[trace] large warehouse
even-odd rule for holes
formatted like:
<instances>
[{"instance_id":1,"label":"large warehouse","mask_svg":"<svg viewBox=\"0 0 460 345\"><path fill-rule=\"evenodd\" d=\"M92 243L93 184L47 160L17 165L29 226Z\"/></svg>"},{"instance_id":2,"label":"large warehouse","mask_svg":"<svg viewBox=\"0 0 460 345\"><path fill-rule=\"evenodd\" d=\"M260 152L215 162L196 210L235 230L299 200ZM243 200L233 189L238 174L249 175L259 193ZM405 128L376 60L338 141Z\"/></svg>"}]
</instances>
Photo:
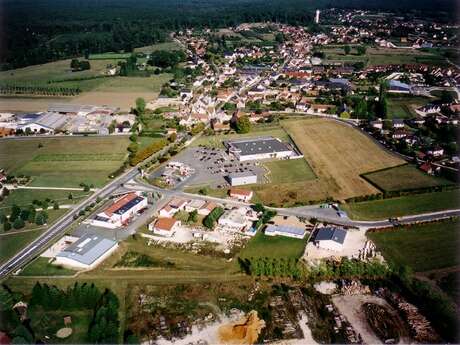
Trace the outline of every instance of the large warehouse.
<instances>
[{"instance_id":1,"label":"large warehouse","mask_svg":"<svg viewBox=\"0 0 460 345\"><path fill-rule=\"evenodd\" d=\"M298 155L290 145L281 141L280 139L272 137L259 137L257 138L251 138L235 140L224 141L224 144L230 154L232 154L240 161L257 160L275 158L284 158L297 157Z\"/></svg>"}]
</instances>

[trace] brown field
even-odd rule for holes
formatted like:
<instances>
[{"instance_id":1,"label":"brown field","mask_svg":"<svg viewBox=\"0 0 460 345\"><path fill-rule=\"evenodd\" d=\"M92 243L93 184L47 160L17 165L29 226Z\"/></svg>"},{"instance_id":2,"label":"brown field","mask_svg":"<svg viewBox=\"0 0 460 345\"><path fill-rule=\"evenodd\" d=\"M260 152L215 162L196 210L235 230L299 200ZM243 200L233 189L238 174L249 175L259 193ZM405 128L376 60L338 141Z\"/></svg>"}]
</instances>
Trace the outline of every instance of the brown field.
<instances>
[{"instance_id":1,"label":"brown field","mask_svg":"<svg viewBox=\"0 0 460 345\"><path fill-rule=\"evenodd\" d=\"M72 99L70 103L77 104L106 105L113 107L117 107L124 111L129 111L131 107L135 107L135 101L138 97L142 97L147 101L153 100L157 98L158 93L154 92L116 92L94 91L84 93Z\"/></svg>"},{"instance_id":2,"label":"brown field","mask_svg":"<svg viewBox=\"0 0 460 345\"><path fill-rule=\"evenodd\" d=\"M285 206L293 205L297 202L305 203L311 201L323 200L329 197L339 200L366 194L378 193L378 190L358 175L392 166L402 165L403 161L384 151L362 133L351 127L333 120L311 119L287 121L282 122L282 126L290 135L304 155L307 161L317 177L317 179L273 186L260 185L253 188L262 202Z\"/></svg>"}]
</instances>

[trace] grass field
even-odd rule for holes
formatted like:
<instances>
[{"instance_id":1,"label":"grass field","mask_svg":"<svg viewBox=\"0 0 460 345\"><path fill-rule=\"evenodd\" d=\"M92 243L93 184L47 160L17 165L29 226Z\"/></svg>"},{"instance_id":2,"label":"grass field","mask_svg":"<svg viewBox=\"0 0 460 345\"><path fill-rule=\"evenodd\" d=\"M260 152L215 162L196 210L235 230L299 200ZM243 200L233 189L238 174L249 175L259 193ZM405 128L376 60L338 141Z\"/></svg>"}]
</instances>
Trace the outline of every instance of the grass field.
<instances>
[{"instance_id":1,"label":"grass field","mask_svg":"<svg viewBox=\"0 0 460 345\"><path fill-rule=\"evenodd\" d=\"M270 170L269 176L268 174L271 183L287 183L296 182L315 179L316 177L313 171L308 164L304 159L295 159L291 160L279 160L263 163Z\"/></svg>"},{"instance_id":2,"label":"grass field","mask_svg":"<svg viewBox=\"0 0 460 345\"><path fill-rule=\"evenodd\" d=\"M390 191L394 191L439 186L453 184L451 181L438 177L434 177L422 172L414 166L409 164L404 165L381 171L373 172L362 175L383 191L387 192Z\"/></svg>"},{"instance_id":3,"label":"grass field","mask_svg":"<svg viewBox=\"0 0 460 345\"><path fill-rule=\"evenodd\" d=\"M62 276L75 275L76 271L65 268L61 266L54 265L49 262L49 258L39 257L36 259L23 269L23 271L19 274L22 276Z\"/></svg>"},{"instance_id":4,"label":"grass field","mask_svg":"<svg viewBox=\"0 0 460 345\"><path fill-rule=\"evenodd\" d=\"M373 220L386 219L390 217L396 217L423 213L440 211L450 209L455 209L460 207L460 192L457 190L452 191L429 193L386 199L345 204L341 206L347 213L350 218L357 220Z\"/></svg>"},{"instance_id":5,"label":"grass field","mask_svg":"<svg viewBox=\"0 0 460 345\"><path fill-rule=\"evenodd\" d=\"M123 161L129 141L124 135L117 137L74 137L29 139L21 140L9 140L0 142L0 165L10 174L24 174L32 177L32 186L71 187L78 187L81 182L101 186L108 181L108 175L119 167ZM102 155L108 155L114 160L101 160ZM64 156L66 160L64 164L62 161ZM39 148L39 143L44 146ZM93 159L93 154L98 160Z\"/></svg>"},{"instance_id":6,"label":"grass field","mask_svg":"<svg viewBox=\"0 0 460 345\"><path fill-rule=\"evenodd\" d=\"M258 232L247 244L245 248L240 252L239 256L242 258L261 257L278 258L292 258L296 259L300 258L303 254L307 239L297 239L280 236L267 236L260 232Z\"/></svg>"},{"instance_id":7,"label":"grass field","mask_svg":"<svg viewBox=\"0 0 460 345\"><path fill-rule=\"evenodd\" d=\"M386 260L395 263L410 266L415 272L420 272L460 265L460 261L457 254L460 243L460 235L458 231L460 223L457 219L456 221L450 221L399 228L392 230L366 234L376 244L377 249L381 251Z\"/></svg>"},{"instance_id":8,"label":"grass field","mask_svg":"<svg viewBox=\"0 0 460 345\"><path fill-rule=\"evenodd\" d=\"M404 162L384 151L368 138L354 128L332 120L315 118L302 120L283 121L282 126L289 133L304 156L317 178L312 180L280 184L260 185L253 187L261 201L267 204L289 206L299 202L305 203L309 201L323 200L330 197L340 200L353 196L376 193L377 189L360 177L360 174L402 164Z\"/></svg>"},{"instance_id":9,"label":"grass field","mask_svg":"<svg viewBox=\"0 0 460 345\"><path fill-rule=\"evenodd\" d=\"M129 58L131 55L131 53L118 53L108 52L110 53L94 54L90 54L89 56L89 60L112 60L121 59L123 60Z\"/></svg>"},{"instance_id":10,"label":"grass field","mask_svg":"<svg viewBox=\"0 0 460 345\"><path fill-rule=\"evenodd\" d=\"M415 109L420 107L424 105L430 101L425 98L421 97L417 97L397 98L390 97L388 100L388 113L387 118L391 119L395 118L404 119L409 119L417 116Z\"/></svg>"},{"instance_id":11,"label":"grass field","mask_svg":"<svg viewBox=\"0 0 460 345\"><path fill-rule=\"evenodd\" d=\"M143 47L135 48L134 51L137 52L149 53L160 50L172 51L175 50L183 50L182 46L180 45L176 42L163 42L165 43L160 43L153 45Z\"/></svg>"},{"instance_id":12,"label":"grass field","mask_svg":"<svg viewBox=\"0 0 460 345\"><path fill-rule=\"evenodd\" d=\"M49 199L53 201L58 201L59 204L71 204L76 202L80 200L81 198L89 195L89 192L77 191L51 190L23 189L17 189L11 191L7 198L4 199L0 204L0 209L11 206L15 204L19 206L28 206L35 200L43 201ZM72 193L73 199L69 201L68 197L69 193Z\"/></svg>"},{"instance_id":13,"label":"grass field","mask_svg":"<svg viewBox=\"0 0 460 345\"><path fill-rule=\"evenodd\" d=\"M29 231L22 233L0 236L0 263L4 262L15 254L29 243L39 236L44 230L40 229L35 231Z\"/></svg>"}]
</instances>

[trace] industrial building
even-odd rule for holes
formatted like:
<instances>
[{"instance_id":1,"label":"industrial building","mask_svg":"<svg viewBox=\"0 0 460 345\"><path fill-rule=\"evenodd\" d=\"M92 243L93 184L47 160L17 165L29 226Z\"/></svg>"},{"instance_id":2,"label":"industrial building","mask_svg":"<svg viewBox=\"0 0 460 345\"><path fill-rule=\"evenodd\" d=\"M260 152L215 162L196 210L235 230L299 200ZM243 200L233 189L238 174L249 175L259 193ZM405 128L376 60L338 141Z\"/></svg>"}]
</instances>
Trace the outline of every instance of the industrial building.
<instances>
[{"instance_id":1,"label":"industrial building","mask_svg":"<svg viewBox=\"0 0 460 345\"><path fill-rule=\"evenodd\" d=\"M147 199L133 192L126 194L114 201L114 203L107 208L96 216L91 223L96 226L100 226L104 227L113 228L119 227L128 223L129 220L138 212L142 209L147 207L148 205Z\"/></svg>"},{"instance_id":2,"label":"industrial building","mask_svg":"<svg viewBox=\"0 0 460 345\"><path fill-rule=\"evenodd\" d=\"M347 232L345 229L329 226L327 227L323 227L318 229L315 235L314 240L315 245L319 248L328 250L337 251L342 251Z\"/></svg>"},{"instance_id":3,"label":"industrial building","mask_svg":"<svg viewBox=\"0 0 460 345\"><path fill-rule=\"evenodd\" d=\"M265 229L265 235L270 236L282 236L300 239L302 239L305 237L306 233L305 229L303 228L296 227L284 225L268 225Z\"/></svg>"},{"instance_id":4,"label":"industrial building","mask_svg":"<svg viewBox=\"0 0 460 345\"><path fill-rule=\"evenodd\" d=\"M117 249L118 245L117 242L99 235L89 234L83 236L55 256L56 260L52 263L56 265L61 265L77 269L92 269L113 253Z\"/></svg>"},{"instance_id":5,"label":"industrial building","mask_svg":"<svg viewBox=\"0 0 460 345\"><path fill-rule=\"evenodd\" d=\"M233 173L227 176L227 179L231 186L237 186L257 183L257 176L255 173L248 171L244 172L238 173Z\"/></svg>"},{"instance_id":6,"label":"industrial building","mask_svg":"<svg viewBox=\"0 0 460 345\"><path fill-rule=\"evenodd\" d=\"M277 158L275 159L289 158L296 155L296 153L292 147L288 143L283 143L280 139L272 137L261 137L257 138L251 138L235 140L224 141L224 144L228 151L228 153L233 155L240 161L268 159Z\"/></svg>"}]
</instances>

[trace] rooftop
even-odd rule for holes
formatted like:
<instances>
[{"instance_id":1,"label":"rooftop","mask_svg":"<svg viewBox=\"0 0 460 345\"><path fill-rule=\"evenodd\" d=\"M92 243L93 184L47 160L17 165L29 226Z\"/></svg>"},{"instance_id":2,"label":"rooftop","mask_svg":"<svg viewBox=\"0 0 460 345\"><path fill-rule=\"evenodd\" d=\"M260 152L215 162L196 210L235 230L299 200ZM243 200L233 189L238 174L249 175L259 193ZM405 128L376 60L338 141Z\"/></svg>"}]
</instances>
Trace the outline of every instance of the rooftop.
<instances>
[{"instance_id":1,"label":"rooftop","mask_svg":"<svg viewBox=\"0 0 460 345\"><path fill-rule=\"evenodd\" d=\"M79 262L87 265L91 265L94 262L100 257L117 244L117 242L104 237L98 235L94 235L86 234L62 251L56 255L59 257L65 257Z\"/></svg>"},{"instance_id":2,"label":"rooftop","mask_svg":"<svg viewBox=\"0 0 460 345\"><path fill-rule=\"evenodd\" d=\"M176 219L172 218L158 218L156 222L155 223L155 228L157 228L163 230L170 231L173 227L178 221Z\"/></svg>"},{"instance_id":3,"label":"rooftop","mask_svg":"<svg viewBox=\"0 0 460 345\"><path fill-rule=\"evenodd\" d=\"M277 233L284 234L282 233L303 236L305 235L305 229L291 226L283 225L268 225L265 229L265 233Z\"/></svg>"},{"instance_id":4,"label":"rooftop","mask_svg":"<svg viewBox=\"0 0 460 345\"><path fill-rule=\"evenodd\" d=\"M347 232L346 230L340 228L330 227L323 227L318 230L315 237L315 241L318 241L331 240L341 244L343 244L346 236Z\"/></svg>"},{"instance_id":5,"label":"rooftop","mask_svg":"<svg viewBox=\"0 0 460 345\"><path fill-rule=\"evenodd\" d=\"M144 199L133 192L126 194L122 197L116 201L103 212L110 217L114 214L118 214L119 215L123 214L143 200Z\"/></svg>"},{"instance_id":6,"label":"rooftop","mask_svg":"<svg viewBox=\"0 0 460 345\"><path fill-rule=\"evenodd\" d=\"M292 151L287 144L283 142L277 138L271 137L260 137L258 138L251 138L236 140L231 140L223 142L230 151L237 152L242 156L248 155L261 154L281 152Z\"/></svg>"}]
</instances>

